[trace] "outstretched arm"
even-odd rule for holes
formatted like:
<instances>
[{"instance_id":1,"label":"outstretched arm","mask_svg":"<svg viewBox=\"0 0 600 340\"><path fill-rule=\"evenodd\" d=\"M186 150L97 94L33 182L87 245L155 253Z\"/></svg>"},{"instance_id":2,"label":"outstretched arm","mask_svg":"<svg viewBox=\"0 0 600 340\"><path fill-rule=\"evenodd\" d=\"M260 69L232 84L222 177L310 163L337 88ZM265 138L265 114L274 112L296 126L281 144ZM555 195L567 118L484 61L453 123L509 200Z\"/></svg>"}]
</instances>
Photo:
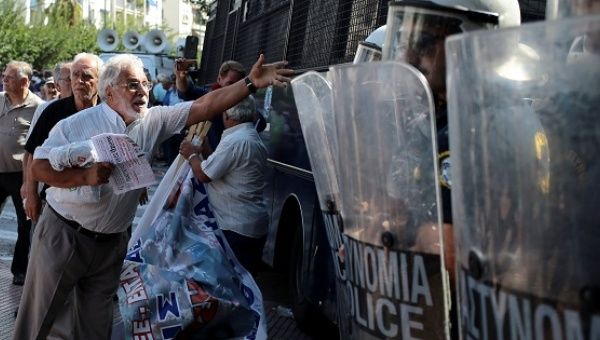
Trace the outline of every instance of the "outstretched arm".
<instances>
[{"instance_id":1,"label":"outstretched arm","mask_svg":"<svg viewBox=\"0 0 600 340\"><path fill-rule=\"evenodd\" d=\"M186 126L190 126L199 122L209 120L235 105L248 96L250 92L245 83L243 79L229 86L210 92L196 100L191 107ZM270 85L285 87L290 80L289 76L293 75L293 70L284 68L287 62L282 61L271 64L264 64L265 58L262 54L252 68L248 77L252 82L256 88L264 88Z\"/></svg>"}]
</instances>

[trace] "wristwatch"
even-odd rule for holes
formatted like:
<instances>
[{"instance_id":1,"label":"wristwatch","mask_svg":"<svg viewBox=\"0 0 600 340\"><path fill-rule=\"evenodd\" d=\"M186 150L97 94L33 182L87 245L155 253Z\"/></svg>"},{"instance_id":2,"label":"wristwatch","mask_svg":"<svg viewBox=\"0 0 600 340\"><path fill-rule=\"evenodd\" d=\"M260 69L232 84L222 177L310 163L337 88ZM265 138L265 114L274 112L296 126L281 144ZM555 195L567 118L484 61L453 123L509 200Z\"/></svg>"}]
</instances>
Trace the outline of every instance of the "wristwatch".
<instances>
[{"instance_id":1,"label":"wristwatch","mask_svg":"<svg viewBox=\"0 0 600 340\"><path fill-rule=\"evenodd\" d=\"M247 75L244 79L245 84L247 88L251 94L255 93L257 89L248 76Z\"/></svg>"}]
</instances>

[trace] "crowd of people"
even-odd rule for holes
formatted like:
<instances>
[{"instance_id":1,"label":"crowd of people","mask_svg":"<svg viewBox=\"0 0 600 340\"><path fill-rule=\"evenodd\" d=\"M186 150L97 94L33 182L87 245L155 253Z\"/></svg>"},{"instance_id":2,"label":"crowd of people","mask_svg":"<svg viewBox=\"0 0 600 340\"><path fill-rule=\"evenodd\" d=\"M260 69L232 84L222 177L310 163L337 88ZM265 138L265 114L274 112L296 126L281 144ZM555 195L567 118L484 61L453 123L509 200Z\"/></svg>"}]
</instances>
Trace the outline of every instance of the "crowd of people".
<instances>
[{"instance_id":1,"label":"crowd of people","mask_svg":"<svg viewBox=\"0 0 600 340\"><path fill-rule=\"evenodd\" d=\"M133 217L145 190L141 188L117 195L108 184L114 165L101 161L84 167L71 163L73 148L69 147L102 133L127 134L149 158L157 154L157 148L165 161L172 162L179 154L188 161L195 177L205 184L217 222L240 263L254 275L260 268L262 250L267 236L268 216L263 198L264 174L267 152L258 134L264 124L251 95L258 89L272 85L285 86L293 72L282 62L267 65L262 54L248 73L238 61L223 62L212 88L197 87L191 81L186 69L176 67L172 75L158 74L155 84L148 78L141 60L130 54L117 55L105 63L96 55L81 52L70 61L57 64L53 75L44 77L43 100L34 91L31 80L35 78L31 65L21 61L9 61L2 73L3 90L0 94L0 203L11 196L17 213L18 235L12 264L13 284L24 286L15 327L14 339L63 338L110 338L112 324L113 300L131 232ZM446 68L446 38L472 28L517 25L519 13L502 7L490 9L503 15L491 16L487 11L463 13L437 5L422 12L409 7L401 13L407 17L418 17L419 27L404 27L397 35L398 54L392 58L412 65L423 74L432 93L436 113L437 143L440 159L441 187L443 232L439 232L434 224L418 229L411 250L426 253L439 253L441 240L448 246L454 243L450 188L449 157ZM212 123L204 142L199 146L183 140L185 128L204 121ZM445 249L446 268L454 274L454 246ZM581 47L592 52L591 38L590 45Z\"/></svg>"},{"instance_id":2,"label":"crowd of people","mask_svg":"<svg viewBox=\"0 0 600 340\"><path fill-rule=\"evenodd\" d=\"M254 128L257 110L250 96L256 89L274 85L284 87L293 71L285 68L285 62L266 64L262 54L247 75L241 67L239 74L211 90L194 95L193 101L183 101L175 86L181 79L161 75L159 84L166 92L154 91L140 59L130 54L115 56L105 63L96 55L81 52L71 61L57 64L52 81L60 95L45 102L30 88L33 71L28 63L20 61L9 62L1 75L4 92L0 92L1 122L0 201L11 195L18 217L18 238L12 264L13 284L24 285L14 333L14 339L63 338L111 338L113 302L130 235L133 218L144 189L133 190L117 196L108 183L114 165L102 162L80 167L68 161L74 145L102 133L127 134L150 158L160 144L192 125L202 121L224 121L213 125L214 144L201 164L195 146L185 143L175 146L190 163L199 179L214 187L212 201L222 201L214 209L220 223L235 236L231 241L236 253L246 254L246 244L250 242L252 257L259 260L266 231L266 213L262 199L262 173L267 154ZM256 182L246 183L247 176L256 177ZM259 236L259 250L252 241ZM254 194L246 198L246 186ZM255 217L246 214L248 210L256 211ZM151 92L156 102L149 103ZM178 77L187 77L182 70Z\"/></svg>"}]
</instances>

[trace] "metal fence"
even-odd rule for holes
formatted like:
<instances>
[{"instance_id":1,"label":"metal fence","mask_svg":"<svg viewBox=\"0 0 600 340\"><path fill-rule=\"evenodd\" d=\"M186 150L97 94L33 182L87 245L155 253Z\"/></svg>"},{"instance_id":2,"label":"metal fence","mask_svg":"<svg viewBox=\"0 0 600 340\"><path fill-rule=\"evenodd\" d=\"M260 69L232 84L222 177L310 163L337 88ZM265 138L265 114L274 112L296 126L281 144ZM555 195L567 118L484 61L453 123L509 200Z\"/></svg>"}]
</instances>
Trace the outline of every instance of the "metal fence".
<instances>
[{"instance_id":1,"label":"metal fence","mask_svg":"<svg viewBox=\"0 0 600 340\"><path fill-rule=\"evenodd\" d=\"M203 84L213 83L216 79L219 66L223 61L232 59L240 62L249 70L259 53L264 53L268 62L285 59L289 61L290 67L299 70L326 68L330 65L352 61L358 42L362 40L374 29L386 23L387 0L218 0L216 14L208 23L200 70L199 82Z\"/></svg>"},{"instance_id":2,"label":"metal fence","mask_svg":"<svg viewBox=\"0 0 600 340\"><path fill-rule=\"evenodd\" d=\"M385 24L389 0L217 0L216 13L212 13L208 21L198 81L202 84L209 84L216 80L219 66L223 61L232 59L240 62L249 70L259 53L264 53L268 62L287 59L291 68L298 70L323 69L331 65L352 61L359 41L363 40L374 29ZM545 0L520 0L523 21L540 20L544 18Z\"/></svg>"}]
</instances>

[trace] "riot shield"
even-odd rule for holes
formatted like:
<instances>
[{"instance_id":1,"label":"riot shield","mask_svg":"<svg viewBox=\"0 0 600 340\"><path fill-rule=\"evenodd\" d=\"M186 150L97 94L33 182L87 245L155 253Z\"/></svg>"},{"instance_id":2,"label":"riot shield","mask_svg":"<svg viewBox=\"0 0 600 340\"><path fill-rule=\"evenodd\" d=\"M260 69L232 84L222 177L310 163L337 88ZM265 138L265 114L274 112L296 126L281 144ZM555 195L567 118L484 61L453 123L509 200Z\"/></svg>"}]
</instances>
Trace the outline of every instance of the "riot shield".
<instances>
[{"instance_id":1,"label":"riot shield","mask_svg":"<svg viewBox=\"0 0 600 340\"><path fill-rule=\"evenodd\" d=\"M295 78L291 82L299 118L312 169L327 237L336 277L336 298L338 314L338 325L341 335L351 334L351 320L346 312L350 307L350 298L346 293L345 285L346 275L345 267L341 257L343 224L338 210L339 194L337 159L333 156L338 154L336 133L332 102L332 91L330 82L318 73L312 71Z\"/></svg>"},{"instance_id":2,"label":"riot shield","mask_svg":"<svg viewBox=\"0 0 600 340\"><path fill-rule=\"evenodd\" d=\"M462 339L600 339L600 212L598 208L600 169L600 121L596 112L600 106L600 16L523 25L519 28L470 34L449 38L446 44L450 146L453 153L453 182L452 197L458 273L457 279ZM586 57L573 61L569 56L571 45L580 38L588 42L584 50ZM534 47L539 58L522 58L515 54L515 42ZM524 70L536 74L524 87L522 78L507 75Z\"/></svg>"},{"instance_id":3,"label":"riot shield","mask_svg":"<svg viewBox=\"0 0 600 340\"><path fill-rule=\"evenodd\" d=\"M343 246L337 251L341 258L343 295L348 298L349 308L339 308L342 320L351 320L341 328L344 338L365 339L380 338L407 339L411 338L442 339L447 337L447 305L444 299L445 288L440 251L439 214L437 202L436 157L433 99L424 77L410 65L394 62L334 66L330 71L332 82L333 112L335 132L337 150L329 151L339 190L336 205L343 227ZM310 154L322 152L323 142L312 145L306 139ZM332 187L326 184L325 188L317 187L320 197Z\"/></svg>"}]
</instances>

